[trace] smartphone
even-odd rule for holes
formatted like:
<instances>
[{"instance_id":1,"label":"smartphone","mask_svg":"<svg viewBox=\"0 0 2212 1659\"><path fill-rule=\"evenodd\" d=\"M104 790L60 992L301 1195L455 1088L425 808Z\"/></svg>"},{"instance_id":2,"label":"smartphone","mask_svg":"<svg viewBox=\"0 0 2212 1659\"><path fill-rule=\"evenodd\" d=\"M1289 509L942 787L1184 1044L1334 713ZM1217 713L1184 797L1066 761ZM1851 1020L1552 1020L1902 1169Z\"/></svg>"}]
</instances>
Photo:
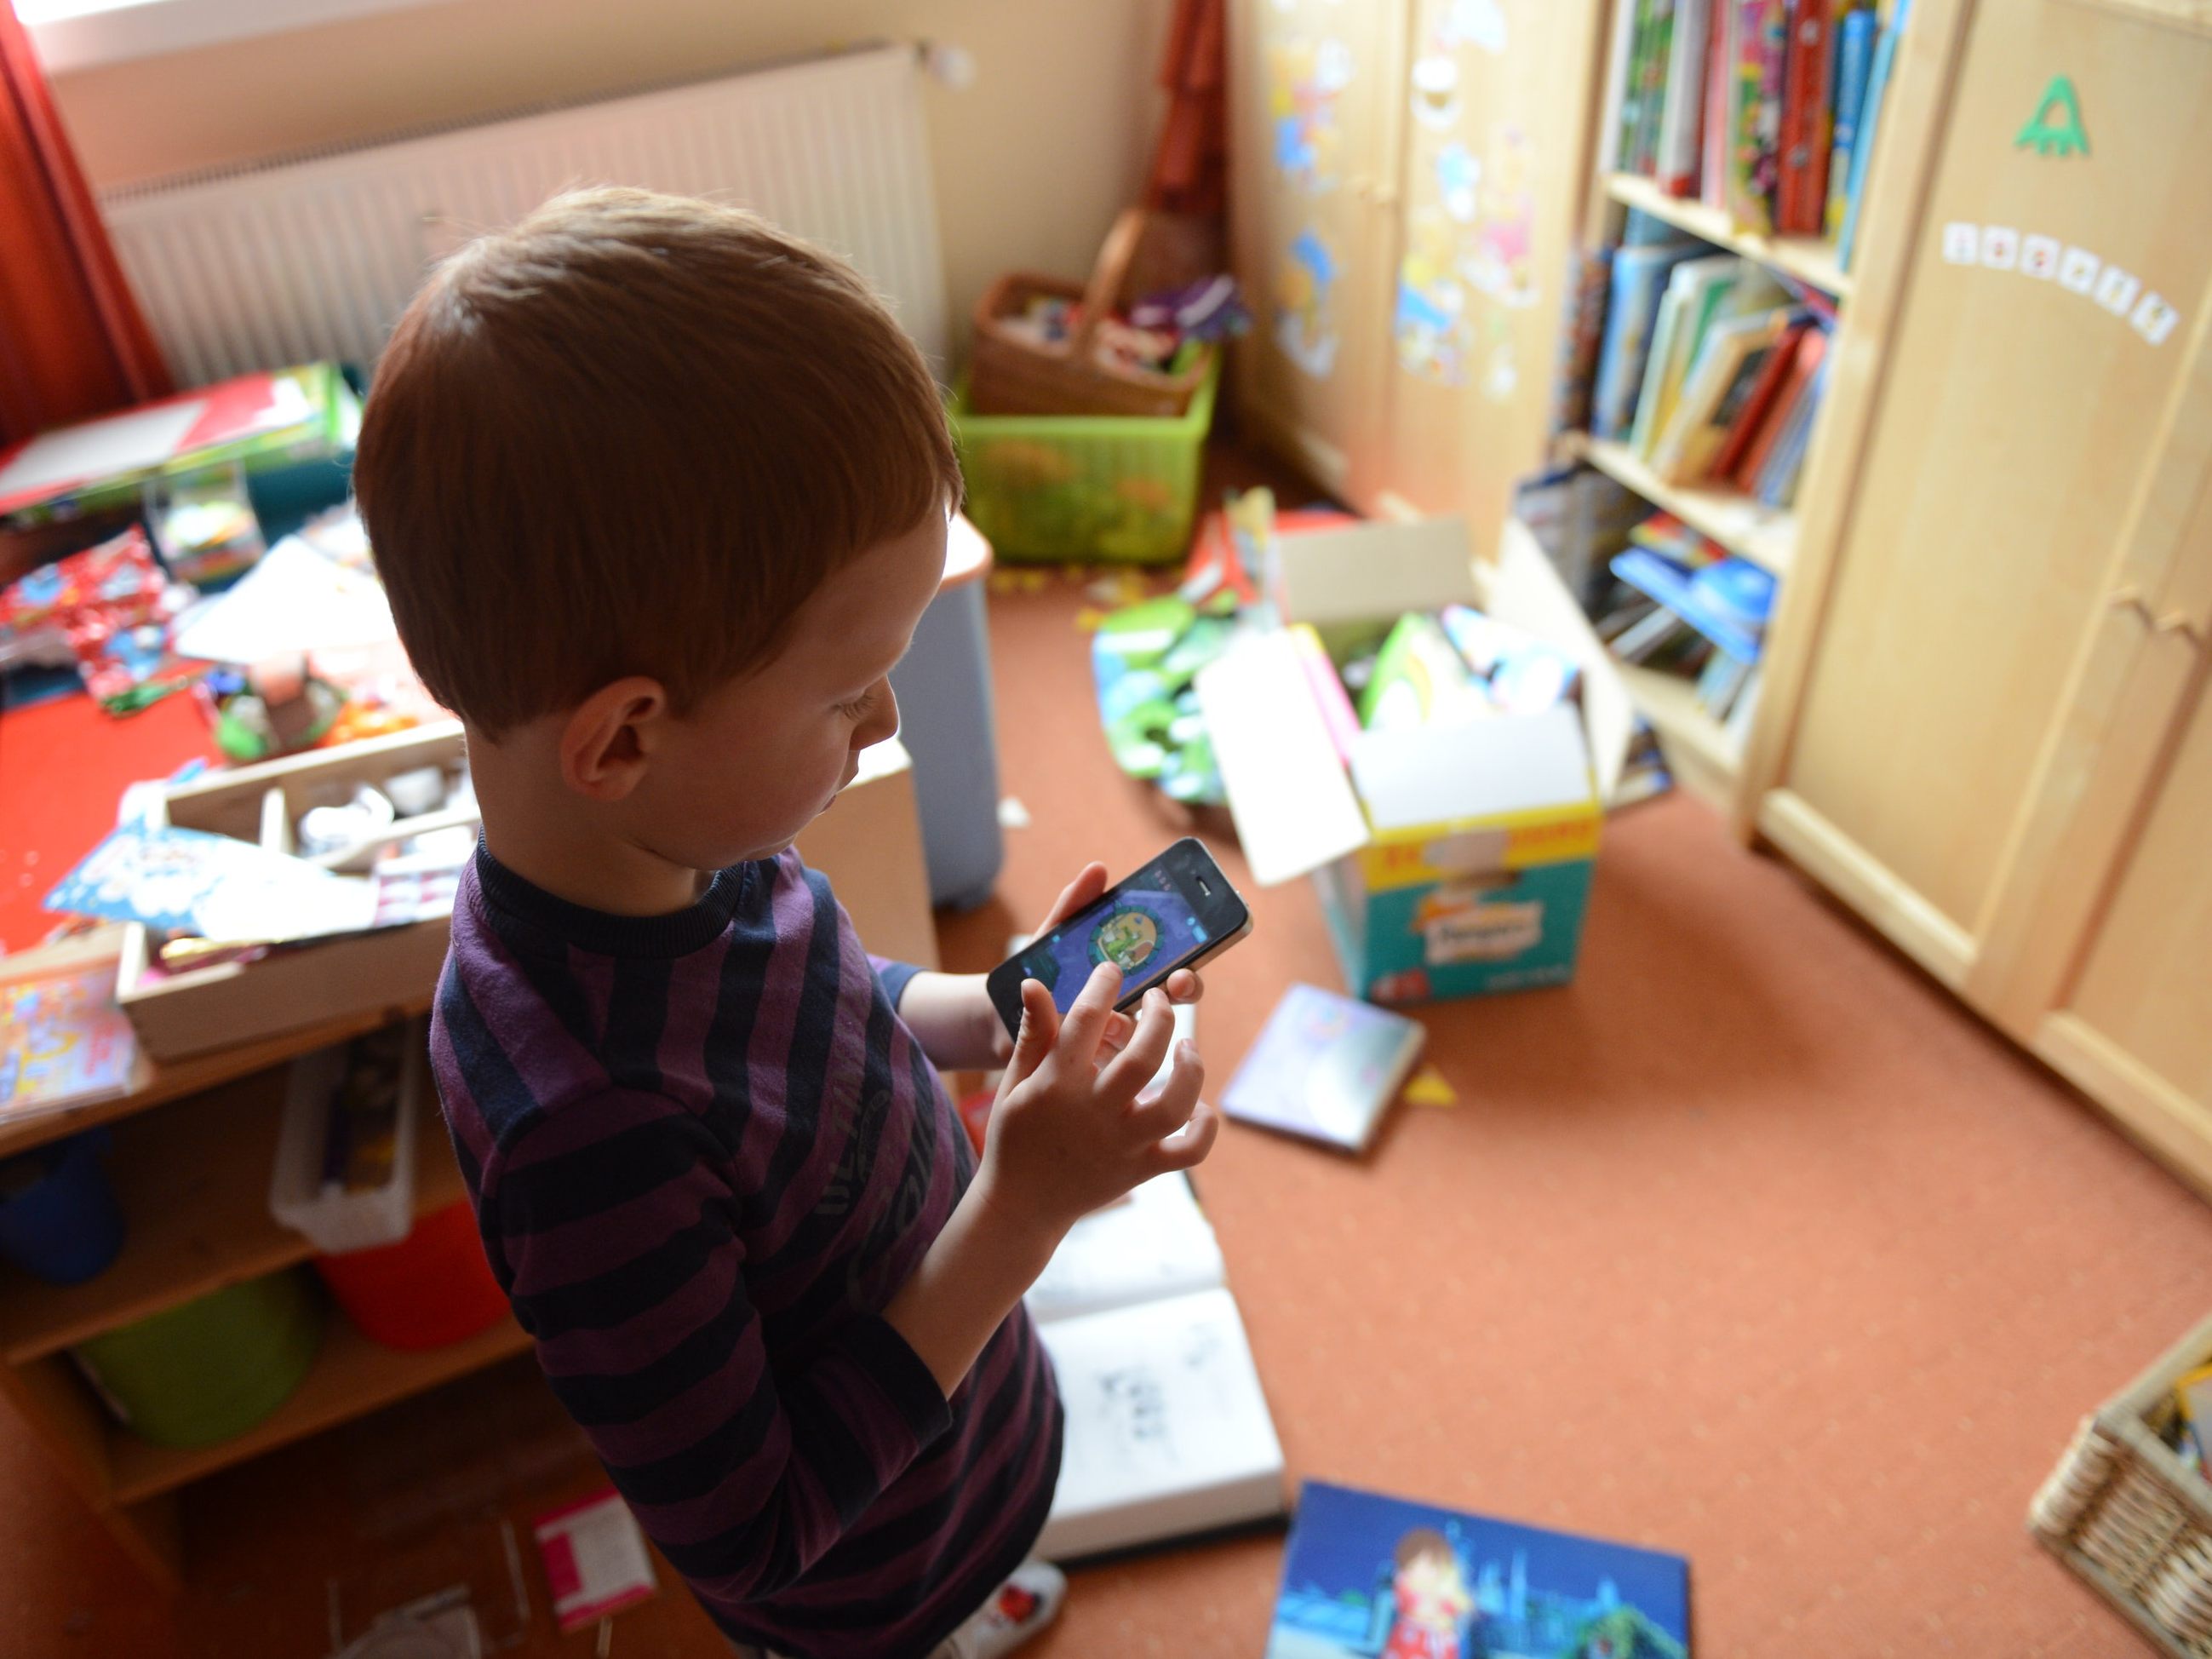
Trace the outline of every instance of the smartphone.
<instances>
[{"instance_id":1,"label":"smartphone","mask_svg":"<svg viewBox=\"0 0 2212 1659\"><path fill-rule=\"evenodd\" d=\"M1070 1007L1098 963L1110 960L1121 969L1125 979L1117 1008L1126 1011L1177 969L1194 967L1244 937L1251 929L1250 912L1200 842L1189 836L1178 841L1079 914L1043 934L989 974L987 992L1010 1033L1018 1032L1021 1018L1020 985L1028 977L1040 981L1063 1013Z\"/></svg>"}]
</instances>

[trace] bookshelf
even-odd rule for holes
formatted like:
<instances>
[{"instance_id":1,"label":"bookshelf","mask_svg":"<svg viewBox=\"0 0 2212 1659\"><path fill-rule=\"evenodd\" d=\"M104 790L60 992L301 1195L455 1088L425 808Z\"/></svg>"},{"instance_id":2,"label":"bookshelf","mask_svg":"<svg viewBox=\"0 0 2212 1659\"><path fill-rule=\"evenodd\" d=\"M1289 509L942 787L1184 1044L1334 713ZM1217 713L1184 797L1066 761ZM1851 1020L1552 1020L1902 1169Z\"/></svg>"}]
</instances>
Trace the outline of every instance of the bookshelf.
<instances>
[{"instance_id":1,"label":"bookshelf","mask_svg":"<svg viewBox=\"0 0 2212 1659\"><path fill-rule=\"evenodd\" d=\"M1821 10L1826 32L1780 27L1760 45L1733 0L1710 0L1693 9L1706 21L1692 33L1695 81L1685 83L1674 58L1686 9L1646 0L1609 0L1605 102L1583 152L1583 224L1585 246L1619 246L1626 215L1638 212L1709 249L1765 269L1828 335L1824 358L1799 355L1795 332L1784 334L1791 355L1770 363L1775 380L1708 382L1696 419L1759 422L1748 431L1737 428L1738 479L1772 449L1802 486L1828 437L1827 386L1860 283L1840 264L1835 242L1827 234L1778 234L1752 228L1722 201L1748 188L1748 96L1771 100L1779 195L1771 204L1805 225L1826 219L1827 173L1787 174L1791 132L1827 131L1802 100L1831 100L1845 86L1869 100L1852 125L1863 137L1876 134L1887 70L1875 68L1896 7L1887 0ZM1647 460L1654 444L1638 447L1576 431L1563 434L1555 453L1582 463L1777 580L1778 617L1808 562L1803 514L1724 483L1667 483ZM1717 715L1700 701L1695 683L1668 672L1613 661L1630 702L1657 732L1676 775L1747 826L1747 793L1766 706L1762 687L1773 656L1772 628L1748 696L1757 702ZM1679 398L1713 319L1735 314L1697 295L1711 276L1676 284L1668 266L1640 263L1626 276L1631 349L1646 352L1662 328L1645 306L1654 282L1700 319L1687 356L1673 358L1666 397ZM1820 399L1792 426L1776 427L1808 392ZM1790 198L1793 185L1814 191L1815 211L1806 216ZM1787 471L1763 480L1765 495L1787 497ZM1647 33L1660 12L1672 10L1678 33ZM1738 340L1713 362L1732 366L1750 349ZM1674 194L1659 176L1686 179L1690 194ZM1614 295L1608 292L1603 328L1617 321ZM1746 304L1748 317L1767 303L1764 295ZM1850 74L1842 73L1849 34Z\"/></svg>"},{"instance_id":2,"label":"bookshelf","mask_svg":"<svg viewBox=\"0 0 2212 1659\"><path fill-rule=\"evenodd\" d=\"M1770 507L1735 490L1668 484L1625 444L1577 433L1569 440L1570 453L1600 470L1639 496L1677 517L1735 555L1757 563L1778 577L1785 576L1792 562L1796 536L1796 515L1785 509Z\"/></svg>"},{"instance_id":3,"label":"bookshelf","mask_svg":"<svg viewBox=\"0 0 2212 1659\"><path fill-rule=\"evenodd\" d=\"M1608 199L1668 223L1688 234L1782 272L1842 301L1850 296L1851 278L1837 264L1834 244L1825 239L1767 236L1738 228L1725 210L1697 200L1671 197L1651 179L1615 172L1606 176L1605 191Z\"/></svg>"}]
</instances>

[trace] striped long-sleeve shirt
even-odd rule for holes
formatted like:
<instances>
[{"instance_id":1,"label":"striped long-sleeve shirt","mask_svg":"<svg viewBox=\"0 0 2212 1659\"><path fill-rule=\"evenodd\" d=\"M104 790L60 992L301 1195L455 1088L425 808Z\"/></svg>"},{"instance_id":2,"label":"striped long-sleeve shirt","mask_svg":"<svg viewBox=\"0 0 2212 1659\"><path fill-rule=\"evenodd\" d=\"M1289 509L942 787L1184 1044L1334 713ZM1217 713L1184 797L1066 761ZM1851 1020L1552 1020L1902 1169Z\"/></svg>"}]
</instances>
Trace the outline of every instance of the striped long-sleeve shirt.
<instances>
[{"instance_id":1,"label":"striped long-sleeve shirt","mask_svg":"<svg viewBox=\"0 0 2212 1659\"><path fill-rule=\"evenodd\" d=\"M1041 1528L1058 1473L1061 1420L1048 1361L1026 1314L1016 1310L950 1398L880 1311L916 1267L972 1176L972 1156L927 1058L894 1010L912 969L870 961L823 878L791 854L720 872L696 905L673 915L631 919L586 910L537 889L481 851L462 882L432 1027L433 1071L490 1261L556 1395L586 1433L642 1526L732 1638L811 1659L923 1653L951 1631L1024 1556Z\"/></svg>"}]
</instances>

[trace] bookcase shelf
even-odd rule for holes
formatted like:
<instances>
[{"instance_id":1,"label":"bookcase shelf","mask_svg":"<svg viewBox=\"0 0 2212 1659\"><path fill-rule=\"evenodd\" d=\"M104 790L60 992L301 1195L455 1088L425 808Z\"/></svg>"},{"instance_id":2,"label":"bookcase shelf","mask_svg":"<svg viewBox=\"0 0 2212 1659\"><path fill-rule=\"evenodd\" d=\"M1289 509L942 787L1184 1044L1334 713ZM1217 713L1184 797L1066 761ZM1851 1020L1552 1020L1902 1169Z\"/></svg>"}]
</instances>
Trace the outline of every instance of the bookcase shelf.
<instances>
[{"instance_id":1,"label":"bookcase shelf","mask_svg":"<svg viewBox=\"0 0 2212 1659\"><path fill-rule=\"evenodd\" d=\"M283 1103L286 1071L278 1066L119 1125L107 1169L129 1225L122 1251L108 1269L74 1286L41 1284L10 1269L0 1275L0 1355L20 1366L195 1297L289 1267L315 1254L310 1241L276 1221L268 1206L269 1179ZM465 1189L446 1138L432 1122L417 1137L414 1212L426 1216L464 1198Z\"/></svg>"},{"instance_id":2,"label":"bookcase shelf","mask_svg":"<svg viewBox=\"0 0 2212 1659\"><path fill-rule=\"evenodd\" d=\"M246 1433L210 1446L183 1449L154 1446L118 1426L109 1429L113 1497L120 1504L131 1504L173 1490L214 1472L372 1411L526 1349L531 1339L510 1316L459 1342L429 1350L405 1351L380 1346L334 1311L327 1315L319 1354L298 1389L277 1411Z\"/></svg>"},{"instance_id":3,"label":"bookcase shelf","mask_svg":"<svg viewBox=\"0 0 2212 1659\"><path fill-rule=\"evenodd\" d=\"M1613 661L1637 708L1659 733L1671 765L1692 773L1691 782L1704 782L1723 794L1732 793L1741 768L1741 745L1698 702L1694 684L1685 678L1622 662L1616 658Z\"/></svg>"},{"instance_id":4,"label":"bookcase shelf","mask_svg":"<svg viewBox=\"0 0 2212 1659\"><path fill-rule=\"evenodd\" d=\"M1572 452L1639 496L1669 513L1735 555L1756 563L1778 578L1786 576L1794 558L1797 521L1789 510L1767 507L1735 490L1667 484L1626 445L1577 433L1570 435Z\"/></svg>"},{"instance_id":5,"label":"bookcase shelf","mask_svg":"<svg viewBox=\"0 0 2212 1659\"><path fill-rule=\"evenodd\" d=\"M1833 244L1823 238L1770 237L1739 229L1726 212L1700 201L1670 196L1652 180L1635 174L1613 173L1606 176L1606 191L1612 200L1673 225L1686 234L1781 271L1843 301L1852 292L1852 279L1837 265Z\"/></svg>"}]
</instances>

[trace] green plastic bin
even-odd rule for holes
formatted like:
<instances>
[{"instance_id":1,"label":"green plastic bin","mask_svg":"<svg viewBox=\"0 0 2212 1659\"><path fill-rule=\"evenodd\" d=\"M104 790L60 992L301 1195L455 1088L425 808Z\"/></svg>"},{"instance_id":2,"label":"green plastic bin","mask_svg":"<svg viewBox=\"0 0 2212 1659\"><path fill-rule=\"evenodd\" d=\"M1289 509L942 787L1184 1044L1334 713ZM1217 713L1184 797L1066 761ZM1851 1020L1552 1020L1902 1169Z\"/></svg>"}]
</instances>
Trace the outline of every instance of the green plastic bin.
<instances>
[{"instance_id":1,"label":"green plastic bin","mask_svg":"<svg viewBox=\"0 0 2212 1659\"><path fill-rule=\"evenodd\" d=\"M1212 369L1181 417L982 416L967 410L964 383L957 390L951 411L968 492L965 510L1002 560L1070 563L1168 563L1187 554L1197 507L1204 446L1212 422L1221 366L1218 352Z\"/></svg>"},{"instance_id":2,"label":"green plastic bin","mask_svg":"<svg viewBox=\"0 0 2212 1659\"><path fill-rule=\"evenodd\" d=\"M323 1304L313 1278L304 1269L294 1268L221 1290L81 1343L72 1352L112 1410L133 1431L153 1444L184 1449L210 1445L245 1433L274 1413L295 1390L314 1361L322 1333Z\"/></svg>"}]
</instances>

